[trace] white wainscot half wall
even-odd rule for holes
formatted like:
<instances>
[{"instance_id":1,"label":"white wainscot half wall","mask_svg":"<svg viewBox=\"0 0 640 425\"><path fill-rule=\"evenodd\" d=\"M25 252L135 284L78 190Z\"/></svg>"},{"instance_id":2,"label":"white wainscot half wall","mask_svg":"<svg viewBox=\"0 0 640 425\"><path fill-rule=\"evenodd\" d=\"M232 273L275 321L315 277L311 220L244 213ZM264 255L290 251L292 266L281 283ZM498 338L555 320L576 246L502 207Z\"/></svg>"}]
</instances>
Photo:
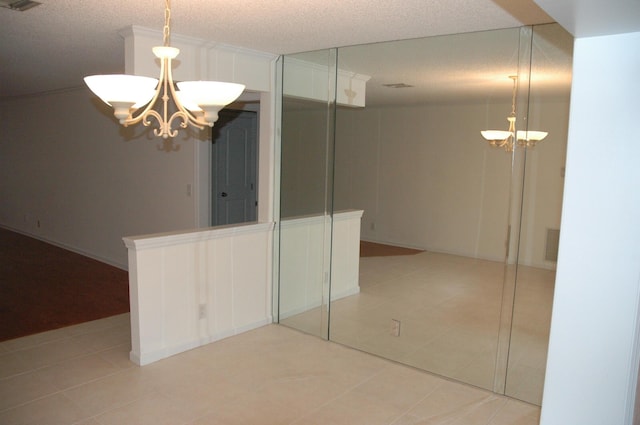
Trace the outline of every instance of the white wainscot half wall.
<instances>
[{"instance_id":1,"label":"white wainscot half wall","mask_svg":"<svg viewBox=\"0 0 640 425\"><path fill-rule=\"evenodd\" d=\"M188 232L160 234L123 238L128 250L130 292L132 344L130 360L139 365L144 365L199 346L271 323L271 292L273 223L250 223L242 225L226 226Z\"/></svg>"},{"instance_id":2,"label":"white wainscot half wall","mask_svg":"<svg viewBox=\"0 0 640 425\"><path fill-rule=\"evenodd\" d=\"M331 217L327 215L316 215L282 219L280 229L280 292L279 318L283 319L319 307L325 300L328 289L325 284L328 268L326 253L331 252L331 299L333 300L359 293L359 262L360 226L363 210L347 210L334 213L332 233L328 233L331 228Z\"/></svg>"}]
</instances>

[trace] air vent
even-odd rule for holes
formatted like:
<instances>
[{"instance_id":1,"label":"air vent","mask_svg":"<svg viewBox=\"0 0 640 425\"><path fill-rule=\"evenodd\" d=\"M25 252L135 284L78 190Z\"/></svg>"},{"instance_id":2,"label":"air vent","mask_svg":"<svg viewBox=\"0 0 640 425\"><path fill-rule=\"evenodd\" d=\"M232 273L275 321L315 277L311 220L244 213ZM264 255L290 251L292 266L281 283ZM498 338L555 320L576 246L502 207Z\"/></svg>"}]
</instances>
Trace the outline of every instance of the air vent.
<instances>
[{"instance_id":1,"label":"air vent","mask_svg":"<svg viewBox=\"0 0 640 425\"><path fill-rule=\"evenodd\" d=\"M0 0L0 7L8 8L12 10L19 11L25 11L41 4L41 3L29 0Z\"/></svg>"},{"instance_id":2,"label":"air vent","mask_svg":"<svg viewBox=\"0 0 640 425\"><path fill-rule=\"evenodd\" d=\"M403 88L409 88L414 86L403 83L393 83L391 84L383 84L383 86L396 89Z\"/></svg>"},{"instance_id":3,"label":"air vent","mask_svg":"<svg viewBox=\"0 0 640 425\"><path fill-rule=\"evenodd\" d=\"M546 261L550 261L557 262L558 255L559 237L559 229L547 229L546 241L545 258Z\"/></svg>"}]
</instances>

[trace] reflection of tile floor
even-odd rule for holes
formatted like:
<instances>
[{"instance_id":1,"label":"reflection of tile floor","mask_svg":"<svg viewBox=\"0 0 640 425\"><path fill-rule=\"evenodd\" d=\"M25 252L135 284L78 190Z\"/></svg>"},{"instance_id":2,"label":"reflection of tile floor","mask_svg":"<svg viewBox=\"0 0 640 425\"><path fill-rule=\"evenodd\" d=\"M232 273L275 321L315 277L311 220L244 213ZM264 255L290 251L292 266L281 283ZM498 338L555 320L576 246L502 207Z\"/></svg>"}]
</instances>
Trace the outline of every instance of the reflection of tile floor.
<instances>
[{"instance_id":1,"label":"reflection of tile floor","mask_svg":"<svg viewBox=\"0 0 640 425\"><path fill-rule=\"evenodd\" d=\"M331 339L340 343L483 388L493 389L504 269L504 264L450 255L425 252L418 255L362 258L360 264L360 294L341 299L333 303L331 313ZM547 270L521 266L518 271L518 279L506 392L510 396L540 405L541 400L555 272ZM287 319L283 323L314 333L318 326L318 313L314 311ZM401 321L400 337L391 336L391 319Z\"/></svg>"},{"instance_id":2,"label":"reflection of tile floor","mask_svg":"<svg viewBox=\"0 0 640 425\"><path fill-rule=\"evenodd\" d=\"M26 424L48 425L59 424L94 425L123 424L183 425L358 424L376 425L441 424L533 425L538 423L540 408L441 378L277 325L270 325L138 368L127 360L130 347L129 315L122 315L111 318L0 343L0 421L3 425Z\"/></svg>"}]
</instances>

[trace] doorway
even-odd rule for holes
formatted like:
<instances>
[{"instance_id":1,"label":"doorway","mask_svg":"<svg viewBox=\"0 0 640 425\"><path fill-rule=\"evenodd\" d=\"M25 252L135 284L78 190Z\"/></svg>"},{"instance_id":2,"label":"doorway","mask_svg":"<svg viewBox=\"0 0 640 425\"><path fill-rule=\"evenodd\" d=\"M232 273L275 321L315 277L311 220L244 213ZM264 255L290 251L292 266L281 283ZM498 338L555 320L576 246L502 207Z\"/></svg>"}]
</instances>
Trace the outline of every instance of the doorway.
<instances>
[{"instance_id":1,"label":"doorway","mask_svg":"<svg viewBox=\"0 0 640 425\"><path fill-rule=\"evenodd\" d=\"M228 110L222 110L218 121L212 130L212 136L211 163L213 167L212 173L211 212L211 226L218 226L256 221L257 215L257 113L252 111Z\"/></svg>"}]
</instances>

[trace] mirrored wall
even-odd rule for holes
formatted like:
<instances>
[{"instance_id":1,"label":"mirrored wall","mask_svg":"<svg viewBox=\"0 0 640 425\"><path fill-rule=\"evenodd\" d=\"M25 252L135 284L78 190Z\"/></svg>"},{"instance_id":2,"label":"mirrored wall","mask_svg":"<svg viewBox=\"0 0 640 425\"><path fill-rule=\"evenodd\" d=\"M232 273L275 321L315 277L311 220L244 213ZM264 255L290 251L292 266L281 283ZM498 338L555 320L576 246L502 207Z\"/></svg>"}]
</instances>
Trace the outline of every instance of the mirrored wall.
<instances>
[{"instance_id":1,"label":"mirrored wall","mask_svg":"<svg viewBox=\"0 0 640 425\"><path fill-rule=\"evenodd\" d=\"M568 117L572 38L556 24L363 45L284 56L282 70L281 179L280 194L279 319L282 324L411 366L537 404L541 402L559 231ZM513 136L504 147L493 146L479 133L484 130L510 131L508 117L514 118ZM532 137L540 130L549 134L533 146L523 146Z\"/></svg>"},{"instance_id":2,"label":"mirrored wall","mask_svg":"<svg viewBox=\"0 0 640 425\"><path fill-rule=\"evenodd\" d=\"M279 292L278 315L281 322L321 337L328 338L329 326L329 301L331 260L334 144L333 140L335 111L334 104L336 65L336 50L328 50L302 54L297 57L283 57L284 64L282 86L285 93L300 86L306 91L296 96L282 96L281 135L279 254ZM309 63L308 74L291 73L289 69L299 63L305 66ZM312 72L320 73L314 79Z\"/></svg>"}]
</instances>

